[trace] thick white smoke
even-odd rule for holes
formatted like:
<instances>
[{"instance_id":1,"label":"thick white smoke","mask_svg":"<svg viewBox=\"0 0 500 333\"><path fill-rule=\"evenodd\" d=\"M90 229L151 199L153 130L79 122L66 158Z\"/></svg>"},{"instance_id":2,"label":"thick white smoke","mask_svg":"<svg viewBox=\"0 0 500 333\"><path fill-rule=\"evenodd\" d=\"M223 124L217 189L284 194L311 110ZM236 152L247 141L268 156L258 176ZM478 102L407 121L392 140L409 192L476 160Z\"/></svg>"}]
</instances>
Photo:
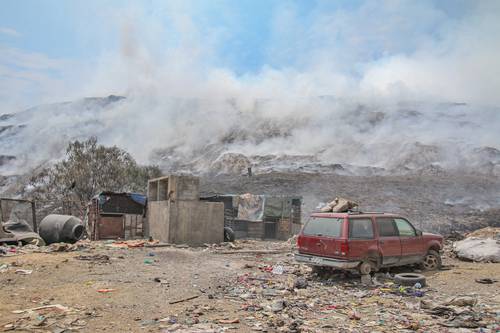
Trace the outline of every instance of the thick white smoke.
<instances>
[{"instance_id":1,"label":"thick white smoke","mask_svg":"<svg viewBox=\"0 0 500 333\"><path fill-rule=\"evenodd\" d=\"M266 46L268 64L255 72L239 74L224 65L226 58L222 46L229 31L202 28L189 5L169 4L160 17L136 8L116 13L112 21L121 46L117 52L109 51L91 64L83 64L76 72L66 66L61 70L66 84L40 81L58 89L44 88L52 101L79 96L125 95L127 99L96 110L82 102L62 107L45 106L20 123L27 124L22 135L1 143L9 154L28 156L25 160L28 166L50 158L70 139L95 134L105 144L115 144L128 150L142 162L147 162L155 149L172 148L167 152L188 160L197 158L209 144L220 145L219 153L225 151L256 155L275 154L314 155L322 162L397 167L394 155L429 154L429 164L436 160L455 166L462 164L465 154L478 147L500 147L500 62L498 37L500 33L500 4L495 1L483 1L467 5L463 12L452 15L430 2L368 2L354 9L326 12L321 3L304 18L293 6L279 7L272 20L272 35ZM434 151L425 145L439 147Z\"/></svg>"}]
</instances>

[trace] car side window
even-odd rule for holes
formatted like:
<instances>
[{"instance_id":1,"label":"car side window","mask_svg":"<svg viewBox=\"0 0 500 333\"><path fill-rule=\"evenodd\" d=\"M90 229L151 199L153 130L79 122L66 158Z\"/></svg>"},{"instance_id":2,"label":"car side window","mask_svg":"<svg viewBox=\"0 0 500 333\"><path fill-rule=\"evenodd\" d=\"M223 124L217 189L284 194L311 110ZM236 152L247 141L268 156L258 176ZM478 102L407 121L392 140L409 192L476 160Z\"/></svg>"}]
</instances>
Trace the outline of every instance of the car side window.
<instances>
[{"instance_id":1,"label":"car side window","mask_svg":"<svg viewBox=\"0 0 500 333\"><path fill-rule=\"evenodd\" d=\"M378 218L376 219L380 238L381 237L398 237L399 235L398 230L395 223L393 218Z\"/></svg>"},{"instance_id":2,"label":"car side window","mask_svg":"<svg viewBox=\"0 0 500 333\"><path fill-rule=\"evenodd\" d=\"M349 219L349 238L354 239L373 239L374 237L373 228L371 219L361 218L356 219Z\"/></svg>"},{"instance_id":3,"label":"car side window","mask_svg":"<svg viewBox=\"0 0 500 333\"><path fill-rule=\"evenodd\" d=\"M409 222L403 219L397 218L395 220L399 233L399 235L403 237L415 237L416 235L415 229L413 227Z\"/></svg>"}]
</instances>

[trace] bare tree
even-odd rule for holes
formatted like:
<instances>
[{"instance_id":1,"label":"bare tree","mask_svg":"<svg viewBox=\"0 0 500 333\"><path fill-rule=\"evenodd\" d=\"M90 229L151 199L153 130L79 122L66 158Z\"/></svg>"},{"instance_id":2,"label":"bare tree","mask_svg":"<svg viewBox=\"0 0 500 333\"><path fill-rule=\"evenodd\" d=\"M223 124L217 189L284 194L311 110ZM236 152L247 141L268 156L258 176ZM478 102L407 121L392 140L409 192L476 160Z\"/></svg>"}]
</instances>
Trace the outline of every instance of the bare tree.
<instances>
[{"instance_id":1,"label":"bare tree","mask_svg":"<svg viewBox=\"0 0 500 333\"><path fill-rule=\"evenodd\" d=\"M39 194L43 193L46 198L50 197L63 199L72 197L81 202L86 202L99 192L104 190L113 191L130 191L145 192L148 178L158 177L161 173L157 166L139 166L129 153L115 146L107 147L98 144L97 138L92 137L85 141L74 141L68 145L65 159L44 170L31 180L31 184Z\"/></svg>"}]
</instances>

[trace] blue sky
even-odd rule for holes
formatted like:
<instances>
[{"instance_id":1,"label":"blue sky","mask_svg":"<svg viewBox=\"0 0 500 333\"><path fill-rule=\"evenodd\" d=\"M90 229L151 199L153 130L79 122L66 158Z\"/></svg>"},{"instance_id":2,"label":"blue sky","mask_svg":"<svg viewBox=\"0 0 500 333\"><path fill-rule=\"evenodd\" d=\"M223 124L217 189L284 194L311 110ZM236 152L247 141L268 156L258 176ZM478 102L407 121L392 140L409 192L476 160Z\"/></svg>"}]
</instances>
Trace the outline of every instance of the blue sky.
<instances>
[{"instance_id":1,"label":"blue sky","mask_svg":"<svg viewBox=\"0 0 500 333\"><path fill-rule=\"evenodd\" d=\"M169 1L71 0L5 0L0 3L0 91L0 107L11 108L94 93L120 92L120 88L113 89L108 82L113 81L110 73L104 74L102 69L124 55L128 44L145 59L155 64L189 60L193 66L208 69L221 68L230 72L237 80L242 77L257 80L270 68L286 73L296 71L319 81L317 73L330 72L345 76L344 81L363 80L375 64L383 66L391 65L389 74L407 73L396 67L402 60L434 63L420 54L424 51L436 60L461 54L463 50L455 50L455 45L468 43L458 32L477 40L476 36L486 36L483 47L494 37L497 27L487 16L498 15L498 5L493 1L438 0L434 1L311 1L243 0ZM78 81L96 82L92 88L79 89ZM487 22L477 30L469 31L475 22ZM88 72L88 68L100 67L93 77ZM411 77L396 80L410 86L405 81ZM333 92L338 82L330 82Z\"/></svg>"},{"instance_id":2,"label":"blue sky","mask_svg":"<svg viewBox=\"0 0 500 333\"><path fill-rule=\"evenodd\" d=\"M189 5L182 5L183 1L178 1L179 5L165 6L166 1L78 0L63 1L57 0L4 0L0 5L0 27L5 32L0 34L0 43L28 51L39 52L54 58L89 59L117 47L117 33L119 29L116 15L125 14L130 7L142 11L145 17L160 17L160 23L169 26L168 17L161 19L161 15L167 11L183 11L192 16L201 29L206 31L216 29L225 30L226 36L219 50L221 55L229 55L227 65L239 72L254 71L271 62L266 55L268 43L271 42L273 19L277 12L293 8L297 21L305 26L310 25L310 15L314 10L329 13L354 10L364 3L358 0L330 1L314 1L310 0L294 1L261 0L217 1L191 1ZM441 10L449 16L462 15L467 8L467 2L441 0L430 2L436 9ZM374 48L373 55L381 51Z\"/></svg>"}]
</instances>

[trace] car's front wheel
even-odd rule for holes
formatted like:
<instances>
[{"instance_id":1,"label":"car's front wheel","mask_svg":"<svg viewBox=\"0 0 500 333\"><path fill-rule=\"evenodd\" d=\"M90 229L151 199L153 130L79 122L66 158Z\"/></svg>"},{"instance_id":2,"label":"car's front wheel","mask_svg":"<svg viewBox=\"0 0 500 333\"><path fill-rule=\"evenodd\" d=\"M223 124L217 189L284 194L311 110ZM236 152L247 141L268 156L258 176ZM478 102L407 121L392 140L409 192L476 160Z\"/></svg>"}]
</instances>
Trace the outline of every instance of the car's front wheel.
<instances>
[{"instance_id":1,"label":"car's front wheel","mask_svg":"<svg viewBox=\"0 0 500 333\"><path fill-rule=\"evenodd\" d=\"M442 263L440 254L437 251L433 250L429 250L427 254L425 255L423 260L421 263L422 269L428 271L437 270L441 268Z\"/></svg>"}]
</instances>

